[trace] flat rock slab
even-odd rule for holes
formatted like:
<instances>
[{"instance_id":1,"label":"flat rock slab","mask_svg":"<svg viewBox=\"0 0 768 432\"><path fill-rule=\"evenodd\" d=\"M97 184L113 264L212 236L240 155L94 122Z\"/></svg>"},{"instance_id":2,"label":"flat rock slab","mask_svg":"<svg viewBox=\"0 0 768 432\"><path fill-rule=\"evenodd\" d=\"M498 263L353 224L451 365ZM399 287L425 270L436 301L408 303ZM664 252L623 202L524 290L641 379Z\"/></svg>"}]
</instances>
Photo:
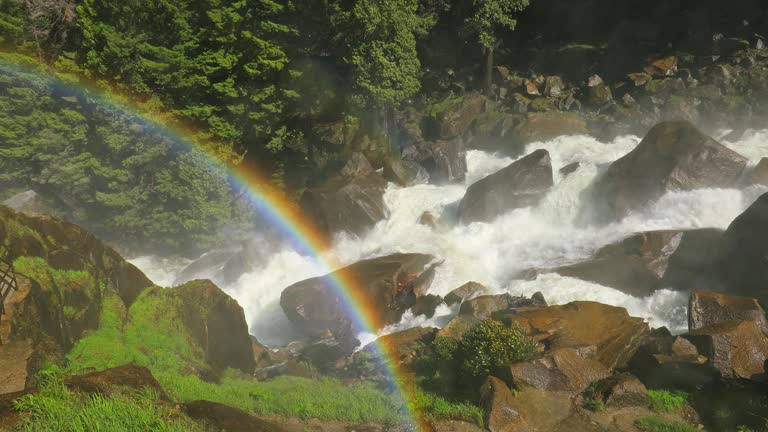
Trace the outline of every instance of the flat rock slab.
<instances>
[{"instance_id":1,"label":"flat rock slab","mask_svg":"<svg viewBox=\"0 0 768 432\"><path fill-rule=\"evenodd\" d=\"M27 340L14 341L0 346L0 395L5 394L21 392L27 389L33 377L34 371L33 365L34 359L34 347L32 341L27 339Z\"/></svg>"}]
</instances>

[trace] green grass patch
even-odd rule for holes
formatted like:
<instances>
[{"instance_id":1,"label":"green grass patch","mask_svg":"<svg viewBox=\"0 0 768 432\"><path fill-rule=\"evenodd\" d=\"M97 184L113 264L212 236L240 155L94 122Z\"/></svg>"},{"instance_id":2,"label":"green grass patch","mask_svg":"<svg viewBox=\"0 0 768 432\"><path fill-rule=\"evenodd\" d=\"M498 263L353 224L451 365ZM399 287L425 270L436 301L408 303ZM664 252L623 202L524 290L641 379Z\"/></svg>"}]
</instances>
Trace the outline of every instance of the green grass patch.
<instances>
[{"instance_id":1,"label":"green grass patch","mask_svg":"<svg viewBox=\"0 0 768 432\"><path fill-rule=\"evenodd\" d=\"M648 394L650 398L650 406L654 411L661 412L672 412L679 411L687 403L688 395L684 392L660 390L649 390Z\"/></svg>"},{"instance_id":2,"label":"green grass patch","mask_svg":"<svg viewBox=\"0 0 768 432\"><path fill-rule=\"evenodd\" d=\"M686 423L678 422L672 422L656 417L646 417L640 419L635 422L635 426L642 431L651 432L701 432L703 431Z\"/></svg>"},{"instance_id":3,"label":"green grass patch","mask_svg":"<svg viewBox=\"0 0 768 432\"><path fill-rule=\"evenodd\" d=\"M49 373L47 378L42 380L37 392L17 399L14 404L17 410L26 414L21 423L19 430L23 432L51 432L122 431L182 432L192 432L203 431L198 425L171 407L158 403L157 396L150 391L143 391L130 395L105 396L101 395L84 395L71 392L63 385L59 377Z\"/></svg>"},{"instance_id":4,"label":"green grass patch","mask_svg":"<svg viewBox=\"0 0 768 432\"><path fill-rule=\"evenodd\" d=\"M478 406L459 401L452 401L438 395L420 390L416 390L413 396L413 400L409 401L410 411L423 413L430 420L446 419L457 420L462 420L472 422L483 427L483 412Z\"/></svg>"}]
</instances>

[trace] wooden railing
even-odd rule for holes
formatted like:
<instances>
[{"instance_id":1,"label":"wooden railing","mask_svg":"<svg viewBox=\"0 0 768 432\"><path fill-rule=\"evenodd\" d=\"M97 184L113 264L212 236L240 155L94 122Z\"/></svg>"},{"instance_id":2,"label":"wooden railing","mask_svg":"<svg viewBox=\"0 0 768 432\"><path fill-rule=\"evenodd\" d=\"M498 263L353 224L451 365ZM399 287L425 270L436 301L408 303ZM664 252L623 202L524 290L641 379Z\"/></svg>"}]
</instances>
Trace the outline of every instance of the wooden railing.
<instances>
[{"instance_id":1,"label":"wooden railing","mask_svg":"<svg viewBox=\"0 0 768 432\"><path fill-rule=\"evenodd\" d=\"M0 317L4 314L5 310L4 309L5 300L9 297L12 291L16 291L18 289L18 285L12 263L9 256L8 249L4 245L0 244Z\"/></svg>"}]
</instances>

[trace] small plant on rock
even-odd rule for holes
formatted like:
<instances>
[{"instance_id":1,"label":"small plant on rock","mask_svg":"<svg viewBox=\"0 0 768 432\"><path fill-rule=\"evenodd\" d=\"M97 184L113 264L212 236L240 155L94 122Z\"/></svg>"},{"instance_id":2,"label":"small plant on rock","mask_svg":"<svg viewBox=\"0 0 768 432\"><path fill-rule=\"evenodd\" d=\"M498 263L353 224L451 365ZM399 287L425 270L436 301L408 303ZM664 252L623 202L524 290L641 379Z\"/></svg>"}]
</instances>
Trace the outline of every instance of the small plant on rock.
<instances>
[{"instance_id":1,"label":"small plant on rock","mask_svg":"<svg viewBox=\"0 0 768 432\"><path fill-rule=\"evenodd\" d=\"M678 391L656 390L649 390L648 394L650 398L651 407L654 411L661 412L674 412L680 410L685 404L688 398L686 393Z\"/></svg>"},{"instance_id":2,"label":"small plant on rock","mask_svg":"<svg viewBox=\"0 0 768 432\"><path fill-rule=\"evenodd\" d=\"M462 371L476 378L482 378L492 374L502 365L523 361L528 358L535 352L536 343L526 336L517 323L511 327L507 327L499 321L487 320L476 325L458 342L455 357L459 360Z\"/></svg>"}]
</instances>

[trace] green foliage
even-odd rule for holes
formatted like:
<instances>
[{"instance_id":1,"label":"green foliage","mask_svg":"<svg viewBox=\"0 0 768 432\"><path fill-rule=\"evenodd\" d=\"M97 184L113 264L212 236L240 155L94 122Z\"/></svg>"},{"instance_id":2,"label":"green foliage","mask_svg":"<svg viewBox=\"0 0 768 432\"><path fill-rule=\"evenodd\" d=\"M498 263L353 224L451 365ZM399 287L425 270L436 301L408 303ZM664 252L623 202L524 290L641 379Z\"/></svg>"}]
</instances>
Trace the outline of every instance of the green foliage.
<instances>
[{"instance_id":1,"label":"green foliage","mask_svg":"<svg viewBox=\"0 0 768 432\"><path fill-rule=\"evenodd\" d=\"M701 430L688 424L680 422L672 422L656 417L645 417L635 421L635 426L642 431L651 432L701 432Z\"/></svg>"},{"instance_id":2,"label":"green foliage","mask_svg":"<svg viewBox=\"0 0 768 432\"><path fill-rule=\"evenodd\" d=\"M525 335L517 324L510 328L495 320L486 320L478 324L465 334L459 342L454 358L458 360L462 370L469 375L480 378L490 375L500 366L525 360L535 352L536 344Z\"/></svg>"},{"instance_id":3,"label":"green foliage","mask_svg":"<svg viewBox=\"0 0 768 432\"><path fill-rule=\"evenodd\" d=\"M529 4L529 0L473 0L475 11L473 15L466 19L465 24L465 31L470 34L475 35L479 44L485 48L489 48L493 47L498 38L497 34L500 30L505 29L514 30L518 21L513 17L514 13L519 12L526 8Z\"/></svg>"},{"instance_id":4,"label":"green foliage","mask_svg":"<svg viewBox=\"0 0 768 432\"><path fill-rule=\"evenodd\" d=\"M418 389L416 389L415 393L409 403L410 411L423 413L429 419L448 419L468 421L483 427L483 413L481 409L475 405L460 401L451 401L441 396Z\"/></svg>"},{"instance_id":5,"label":"green foliage","mask_svg":"<svg viewBox=\"0 0 768 432\"><path fill-rule=\"evenodd\" d=\"M682 409L688 400L688 396L686 393L677 391L655 390L649 390L648 393L650 400L651 408L658 412L673 412Z\"/></svg>"},{"instance_id":6,"label":"green foliage","mask_svg":"<svg viewBox=\"0 0 768 432\"><path fill-rule=\"evenodd\" d=\"M399 103L417 92L420 88L421 64L417 55L416 44L417 36L426 34L434 23L432 17L418 14L419 2L415 0L361 0L350 4L348 8L338 5L333 18L335 25L343 31L342 42L345 57L353 70L353 77L358 98L364 105L376 107L391 106Z\"/></svg>"},{"instance_id":7,"label":"green foliage","mask_svg":"<svg viewBox=\"0 0 768 432\"><path fill-rule=\"evenodd\" d=\"M150 391L142 391L132 395L123 395L105 396L98 394L87 396L70 392L62 383L60 372L50 368L42 370L38 376L38 392L18 398L14 403L15 409L25 414L18 429L24 432L52 431L63 432L105 431L145 431L168 432L201 431L200 427L194 422L182 416L175 410L158 402L156 395Z\"/></svg>"},{"instance_id":8,"label":"green foliage","mask_svg":"<svg viewBox=\"0 0 768 432\"><path fill-rule=\"evenodd\" d=\"M605 404L601 399L595 399L595 393L597 388L598 382L593 382L586 388L582 394L583 400L583 404L584 408L594 411L603 411L606 409Z\"/></svg>"}]
</instances>

